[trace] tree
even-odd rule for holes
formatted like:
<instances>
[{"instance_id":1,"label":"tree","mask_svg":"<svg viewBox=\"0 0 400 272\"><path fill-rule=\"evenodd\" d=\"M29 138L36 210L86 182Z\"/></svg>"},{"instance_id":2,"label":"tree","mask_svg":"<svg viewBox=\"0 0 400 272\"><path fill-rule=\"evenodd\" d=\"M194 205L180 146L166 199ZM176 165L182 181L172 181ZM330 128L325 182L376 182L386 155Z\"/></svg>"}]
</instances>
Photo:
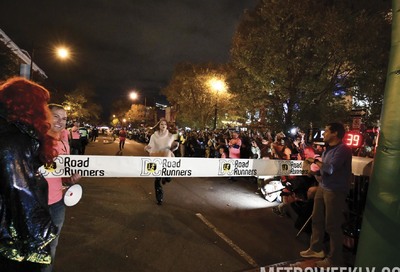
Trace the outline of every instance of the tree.
<instances>
[{"instance_id":1,"label":"tree","mask_svg":"<svg viewBox=\"0 0 400 272\"><path fill-rule=\"evenodd\" d=\"M84 95L75 93L70 93L72 94L65 94L65 99L66 99L63 103L68 112L68 115L69 119L73 120L77 119L82 121L85 120L89 119L89 112L84 106L84 105L87 101L86 97Z\"/></svg>"},{"instance_id":2,"label":"tree","mask_svg":"<svg viewBox=\"0 0 400 272\"><path fill-rule=\"evenodd\" d=\"M353 5L348 7L357 14L356 19L348 23L353 23L357 32L353 33L357 40L355 47L357 54L350 55L350 60L354 65L357 72L354 77L353 99L356 107L363 107L367 109L369 114L365 117L368 123L374 123L379 120L382 109L383 98L389 57L390 45L390 31L392 22L390 1L364 1L359 0L353 1Z\"/></svg>"},{"instance_id":3,"label":"tree","mask_svg":"<svg viewBox=\"0 0 400 272\"><path fill-rule=\"evenodd\" d=\"M127 99L122 99L124 100L116 100L112 103L111 107L112 117L113 118L112 125L114 126L121 122L120 120L122 120L126 115L128 111L129 111L132 104L132 102L131 101Z\"/></svg>"},{"instance_id":4,"label":"tree","mask_svg":"<svg viewBox=\"0 0 400 272\"><path fill-rule=\"evenodd\" d=\"M175 108L179 125L184 125L197 128L213 127L215 109L217 106L219 115L228 114L235 108L239 102L228 91L216 92L210 85L210 79L217 79L226 82L227 71L225 65L218 65L210 63L202 64L197 64L183 63L176 66L173 76L167 87L161 91L167 98L171 105ZM221 117L216 120L221 120Z\"/></svg>"},{"instance_id":5,"label":"tree","mask_svg":"<svg viewBox=\"0 0 400 272\"><path fill-rule=\"evenodd\" d=\"M230 77L231 91L239 95L242 101L249 101L248 107L259 106L265 117L266 124L277 129L287 129L293 125L307 127L310 121L320 125L332 120L332 116L341 121L348 121L351 105L345 97L355 95L360 88L365 86L362 82L367 74L376 86L382 86L384 77L382 64L387 60L388 47L375 51L383 45L377 41L381 38L386 42L389 38L384 36L388 26L384 21L382 14L347 7L344 3L337 4L332 1L291 0L264 0L259 3L255 10L245 14L235 35L231 52L234 71ZM369 94L378 100L384 88L375 88ZM370 65L372 56L379 59L378 65ZM366 33L365 29L374 30L367 33L374 37L357 33Z\"/></svg>"},{"instance_id":6,"label":"tree","mask_svg":"<svg viewBox=\"0 0 400 272\"><path fill-rule=\"evenodd\" d=\"M132 105L129 111L125 114L125 118L136 125L146 121L146 119L147 111L145 106L140 104L132 104Z\"/></svg>"},{"instance_id":7,"label":"tree","mask_svg":"<svg viewBox=\"0 0 400 272\"><path fill-rule=\"evenodd\" d=\"M68 94L65 94L65 99L62 103L68 110L69 119L78 119L82 122L90 123L92 124L96 124L100 121L101 108L99 105L93 102L94 92L89 86L79 86L77 89Z\"/></svg>"}]
</instances>

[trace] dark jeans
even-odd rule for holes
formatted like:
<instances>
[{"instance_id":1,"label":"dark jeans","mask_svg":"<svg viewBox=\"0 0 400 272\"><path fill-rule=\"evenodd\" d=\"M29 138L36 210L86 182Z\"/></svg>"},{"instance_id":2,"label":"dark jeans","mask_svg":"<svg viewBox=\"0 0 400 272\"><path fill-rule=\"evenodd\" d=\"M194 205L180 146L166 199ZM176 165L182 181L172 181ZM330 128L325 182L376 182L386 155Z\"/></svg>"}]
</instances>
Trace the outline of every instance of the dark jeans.
<instances>
[{"instance_id":1,"label":"dark jeans","mask_svg":"<svg viewBox=\"0 0 400 272\"><path fill-rule=\"evenodd\" d=\"M124 138L124 140L120 140L119 143L119 149L122 150L124 148L125 140Z\"/></svg>"},{"instance_id":2,"label":"dark jeans","mask_svg":"<svg viewBox=\"0 0 400 272\"><path fill-rule=\"evenodd\" d=\"M48 265L42 267L41 272L51 272L53 268L55 260L56 250L57 244L58 246L59 237L65 218L65 211L66 209L63 200L60 200L60 201L49 206L49 209L51 217L53 222L57 227L58 229L57 238L53 240L50 244L50 251L52 260L52 264Z\"/></svg>"},{"instance_id":3,"label":"dark jeans","mask_svg":"<svg viewBox=\"0 0 400 272\"><path fill-rule=\"evenodd\" d=\"M159 204L161 204L163 200L163 191L161 183L161 178L156 178L155 181L155 189L156 199Z\"/></svg>"},{"instance_id":4,"label":"dark jeans","mask_svg":"<svg viewBox=\"0 0 400 272\"><path fill-rule=\"evenodd\" d=\"M310 241L310 248L315 251L319 251L323 250L323 244L326 231L330 238L330 244L329 246L330 250L328 258L332 265L339 266L343 265L343 254L342 250L343 244L343 232L341 227L344 220L343 212L346 204L346 198L347 194L343 192L332 192L323 189L319 185L315 196L312 217L312 233Z\"/></svg>"},{"instance_id":5,"label":"dark jeans","mask_svg":"<svg viewBox=\"0 0 400 272\"><path fill-rule=\"evenodd\" d=\"M156 178L155 181L155 189L156 199L159 205L160 204L161 204L163 200L163 189L161 184L165 184L166 182L170 182L171 180L171 178L170 177L166 177L164 178Z\"/></svg>"}]
</instances>

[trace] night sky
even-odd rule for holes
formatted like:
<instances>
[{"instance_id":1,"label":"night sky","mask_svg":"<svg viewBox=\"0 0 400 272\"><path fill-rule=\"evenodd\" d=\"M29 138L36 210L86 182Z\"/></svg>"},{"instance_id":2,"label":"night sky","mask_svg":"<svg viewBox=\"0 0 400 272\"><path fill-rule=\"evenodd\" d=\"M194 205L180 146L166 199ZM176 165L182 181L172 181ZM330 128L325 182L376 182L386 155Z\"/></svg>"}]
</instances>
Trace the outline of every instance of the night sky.
<instances>
[{"instance_id":1,"label":"night sky","mask_svg":"<svg viewBox=\"0 0 400 272\"><path fill-rule=\"evenodd\" d=\"M205 62L225 63L228 59L233 34L245 9L252 9L258 1L254 0L86 0L77 1L42 0L0 0L0 27L19 47L31 52L34 47L34 60L48 75L48 82L55 88L63 90L72 90L82 83L87 84L95 89L105 112L109 110L106 105L117 99L126 99L130 90L136 89L150 101L154 97L159 100L159 91L169 83L175 65L180 62L200 63ZM52 55L51 50L56 44L65 44L73 50L73 59L62 63Z\"/></svg>"}]
</instances>

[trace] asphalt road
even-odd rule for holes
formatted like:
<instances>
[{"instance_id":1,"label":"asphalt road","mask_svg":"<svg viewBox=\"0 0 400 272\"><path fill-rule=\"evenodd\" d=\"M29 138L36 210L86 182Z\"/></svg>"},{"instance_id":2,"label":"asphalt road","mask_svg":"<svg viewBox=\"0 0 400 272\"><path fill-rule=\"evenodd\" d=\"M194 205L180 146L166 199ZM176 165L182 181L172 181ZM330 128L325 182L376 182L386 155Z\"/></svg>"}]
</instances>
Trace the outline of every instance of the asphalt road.
<instances>
[{"instance_id":1,"label":"asphalt road","mask_svg":"<svg viewBox=\"0 0 400 272\"><path fill-rule=\"evenodd\" d=\"M75 206L67 208L66 219L61 235L57 252L55 272L81 272L93 271L104 272L119 271L123 272L134 271L189 271L193 272L216 271L226 272L243 271L299 258L298 252L307 248L309 237L304 233L296 238L297 231L294 227L291 219L277 216L272 211L271 207L278 204L268 202L255 193L257 186L253 180L246 178L238 178L233 181L223 178L176 178L164 186L164 202L162 206L156 205L153 178L83 178L80 182L83 188L82 200ZM90 142L85 153L90 155L131 156L145 156L143 144L128 140L122 153L118 153L118 140L109 143L100 136L96 142Z\"/></svg>"}]
</instances>

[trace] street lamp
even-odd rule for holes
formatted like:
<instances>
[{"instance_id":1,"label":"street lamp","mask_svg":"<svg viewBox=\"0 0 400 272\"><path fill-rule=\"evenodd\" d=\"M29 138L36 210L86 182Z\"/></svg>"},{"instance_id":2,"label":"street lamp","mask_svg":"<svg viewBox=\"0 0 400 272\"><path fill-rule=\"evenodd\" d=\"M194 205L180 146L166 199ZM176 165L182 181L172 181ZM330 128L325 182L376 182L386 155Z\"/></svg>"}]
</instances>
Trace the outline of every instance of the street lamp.
<instances>
[{"instance_id":1,"label":"street lamp","mask_svg":"<svg viewBox=\"0 0 400 272\"><path fill-rule=\"evenodd\" d=\"M216 99L214 117L214 130L216 129L217 123L218 107L218 103L219 93L224 92L226 89L226 85L225 81L217 78L213 78L209 80L209 84L211 88L215 93L216 91Z\"/></svg>"},{"instance_id":2,"label":"street lamp","mask_svg":"<svg viewBox=\"0 0 400 272\"><path fill-rule=\"evenodd\" d=\"M70 56L70 51L67 47L63 46L60 46L55 48L55 53L57 57L63 60L65 60L69 58Z\"/></svg>"},{"instance_id":3,"label":"street lamp","mask_svg":"<svg viewBox=\"0 0 400 272\"><path fill-rule=\"evenodd\" d=\"M130 92L129 96L131 100L136 100L140 97L139 96L138 92L134 91L133 91L131 92ZM144 106L147 107L146 103L147 105L146 97L144 97Z\"/></svg>"},{"instance_id":4,"label":"street lamp","mask_svg":"<svg viewBox=\"0 0 400 272\"><path fill-rule=\"evenodd\" d=\"M30 54L25 49L20 49L20 51L24 53L29 59L30 64L29 65L29 79L33 81L33 77L34 67L36 71L38 71L47 78L47 77L41 69L36 65L34 61L35 57L35 48L33 47ZM66 59L70 58L70 51L67 47L63 46L59 46L54 48L54 50L56 57L62 60L66 60Z\"/></svg>"},{"instance_id":5,"label":"street lamp","mask_svg":"<svg viewBox=\"0 0 400 272\"><path fill-rule=\"evenodd\" d=\"M134 91L132 91L129 95L129 96L131 100L136 100L138 97L138 93Z\"/></svg>"},{"instance_id":6,"label":"street lamp","mask_svg":"<svg viewBox=\"0 0 400 272\"><path fill-rule=\"evenodd\" d=\"M34 61L33 63L34 54L34 50L33 48L30 54L25 50L24 49L20 49L21 53L22 52L29 57L29 80L32 80L33 78L33 69ZM26 77L25 69L21 69L21 73ZM25 63L24 65L26 65ZM21 66L22 68L22 65Z\"/></svg>"},{"instance_id":7,"label":"street lamp","mask_svg":"<svg viewBox=\"0 0 400 272\"><path fill-rule=\"evenodd\" d=\"M140 97L139 96L138 92L134 91L133 91L129 93L129 96L131 100L136 100ZM146 123L147 115L147 100L145 96L144 98L144 120Z\"/></svg>"}]
</instances>

